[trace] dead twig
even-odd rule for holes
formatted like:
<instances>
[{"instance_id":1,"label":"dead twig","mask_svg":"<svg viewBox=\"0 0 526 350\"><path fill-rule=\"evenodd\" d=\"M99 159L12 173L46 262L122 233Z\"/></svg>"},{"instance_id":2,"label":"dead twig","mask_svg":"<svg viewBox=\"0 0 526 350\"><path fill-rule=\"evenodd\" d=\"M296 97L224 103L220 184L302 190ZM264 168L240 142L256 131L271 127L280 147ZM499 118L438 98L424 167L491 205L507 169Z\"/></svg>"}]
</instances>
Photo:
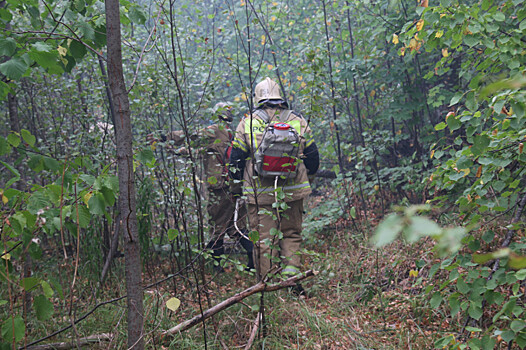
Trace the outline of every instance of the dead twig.
<instances>
[{"instance_id":1,"label":"dead twig","mask_svg":"<svg viewBox=\"0 0 526 350\"><path fill-rule=\"evenodd\" d=\"M257 316L254 322L254 326L253 327L248 341L245 347L245 350L249 350L252 346L258 331L259 327L260 320L262 317L262 316L261 312L258 312Z\"/></svg>"},{"instance_id":2,"label":"dead twig","mask_svg":"<svg viewBox=\"0 0 526 350\"><path fill-rule=\"evenodd\" d=\"M298 282L309 277L316 275L317 271L310 270L306 272L299 274L288 279L275 284L268 285L265 281L261 281L255 285L227 299L198 315L177 325L169 330L162 332L161 336L173 335L179 332L185 331L189 329L210 317L220 312L244 299L249 296L259 292L270 292L294 286Z\"/></svg>"}]
</instances>

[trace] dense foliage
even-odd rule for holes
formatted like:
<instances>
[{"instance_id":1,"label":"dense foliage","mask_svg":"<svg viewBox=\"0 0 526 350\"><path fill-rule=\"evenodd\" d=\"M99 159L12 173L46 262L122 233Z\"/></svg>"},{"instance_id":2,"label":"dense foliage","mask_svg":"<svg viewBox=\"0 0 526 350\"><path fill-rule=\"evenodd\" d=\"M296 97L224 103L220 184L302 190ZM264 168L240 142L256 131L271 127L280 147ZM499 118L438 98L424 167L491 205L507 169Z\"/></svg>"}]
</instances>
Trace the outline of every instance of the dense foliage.
<instances>
[{"instance_id":1,"label":"dense foliage","mask_svg":"<svg viewBox=\"0 0 526 350\"><path fill-rule=\"evenodd\" d=\"M268 75L280 83L290 105L308 119L322 156L322 170L335 172L335 180L318 179L315 183L317 193L328 193L328 199L313 210L305 230L307 242L317 242L316 235L343 220L353 232L367 232L376 217L393 212L379 225L374 242L384 247L401 234L408 243L429 236L435 238L439 261L419 264L419 272L439 282L420 289L440 318L459 321L454 335L434 336L436 346L492 349L497 340L526 348L523 300L525 272L522 211L525 204L525 102L524 85L526 13L523 0L424 0L418 3L409 0L217 1L195 5L191 2L121 2L125 69L132 111L140 241L147 279L156 282L159 261L169 261L170 288L175 291L206 284L201 257L206 236L199 155L189 137L185 148L191 152L188 158L180 157L171 142L148 145L146 135L182 128L189 135L210 122L210 107L220 100L233 102L238 119L252 107L251 95L255 83ZM101 1L52 1L10 0L0 4L0 20L5 30L0 35L0 95L4 100L0 146L1 245L0 294L1 347L9 348L31 343L49 332L53 325L69 326L75 321L75 300L89 300L93 306L103 297L101 286L119 286L119 270L105 282L105 263L117 255L118 213L115 204L119 189L116 177L114 135L115 109L108 91L104 5ZM430 218L419 215L432 209Z\"/></svg>"}]
</instances>

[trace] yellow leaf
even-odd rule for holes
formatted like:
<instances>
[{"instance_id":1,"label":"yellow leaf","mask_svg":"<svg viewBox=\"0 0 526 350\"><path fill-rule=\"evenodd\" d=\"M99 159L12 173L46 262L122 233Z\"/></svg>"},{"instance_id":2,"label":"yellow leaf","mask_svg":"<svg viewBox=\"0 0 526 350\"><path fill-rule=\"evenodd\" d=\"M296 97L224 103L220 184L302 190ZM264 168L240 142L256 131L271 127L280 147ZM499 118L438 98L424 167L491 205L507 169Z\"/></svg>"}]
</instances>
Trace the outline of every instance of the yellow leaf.
<instances>
[{"instance_id":1,"label":"yellow leaf","mask_svg":"<svg viewBox=\"0 0 526 350\"><path fill-rule=\"evenodd\" d=\"M403 46L400 50L400 55L403 56L405 55L405 52L406 48L404 47Z\"/></svg>"},{"instance_id":2,"label":"yellow leaf","mask_svg":"<svg viewBox=\"0 0 526 350\"><path fill-rule=\"evenodd\" d=\"M424 25L424 21L425 20L421 19L417 22L416 27L417 31L421 31Z\"/></svg>"},{"instance_id":3,"label":"yellow leaf","mask_svg":"<svg viewBox=\"0 0 526 350\"><path fill-rule=\"evenodd\" d=\"M464 172L464 176L466 176L470 174L470 169L469 168L463 169L460 170Z\"/></svg>"},{"instance_id":4,"label":"yellow leaf","mask_svg":"<svg viewBox=\"0 0 526 350\"><path fill-rule=\"evenodd\" d=\"M429 0L422 0L420 4L420 8L421 7L427 8L429 6L428 1Z\"/></svg>"},{"instance_id":5,"label":"yellow leaf","mask_svg":"<svg viewBox=\"0 0 526 350\"><path fill-rule=\"evenodd\" d=\"M435 37L438 38L442 37L443 36L443 32L441 29L439 32L438 30L435 34Z\"/></svg>"},{"instance_id":6,"label":"yellow leaf","mask_svg":"<svg viewBox=\"0 0 526 350\"><path fill-rule=\"evenodd\" d=\"M442 49L442 55L443 57L447 57L449 56L448 49L446 48L444 49Z\"/></svg>"},{"instance_id":7,"label":"yellow leaf","mask_svg":"<svg viewBox=\"0 0 526 350\"><path fill-rule=\"evenodd\" d=\"M243 0L240 1L240 6L245 6L245 1Z\"/></svg>"},{"instance_id":8,"label":"yellow leaf","mask_svg":"<svg viewBox=\"0 0 526 350\"><path fill-rule=\"evenodd\" d=\"M273 2L272 4L273 6L277 6L279 4L277 2Z\"/></svg>"},{"instance_id":9,"label":"yellow leaf","mask_svg":"<svg viewBox=\"0 0 526 350\"><path fill-rule=\"evenodd\" d=\"M371 89L370 96L370 97L374 97L376 93L377 92L373 89L372 91Z\"/></svg>"},{"instance_id":10,"label":"yellow leaf","mask_svg":"<svg viewBox=\"0 0 526 350\"><path fill-rule=\"evenodd\" d=\"M6 260L10 260L11 256L8 252L8 254L5 254L5 250L4 249L2 256L3 259Z\"/></svg>"},{"instance_id":11,"label":"yellow leaf","mask_svg":"<svg viewBox=\"0 0 526 350\"><path fill-rule=\"evenodd\" d=\"M374 187L375 191L378 191L379 189L379 185L375 185Z\"/></svg>"},{"instance_id":12,"label":"yellow leaf","mask_svg":"<svg viewBox=\"0 0 526 350\"><path fill-rule=\"evenodd\" d=\"M306 87L307 84L304 82L302 82L301 85L302 88Z\"/></svg>"},{"instance_id":13,"label":"yellow leaf","mask_svg":"<svg viewBox=\"0 0 526 350\"><path fill-rule=\"evenodd\" d=\"M235 97L234 100L236 102L240 102L240 98L239 97Z\"/></svg>"},{"instance_id":14,"label":"yellow leaf","mask_svg":"<svg viewBox=\"0 0 526 350\"><path fill-rule=\"evenodd\" d=\"M414 277L414 278L418 277L418 271L416 270L410 270L409 275L410 277Z\"/></svg>"},{"instance_id":15,"label":"yellow leaf","mask_svg":"<svg viewBox=\"0 0 526 350\"><path fill-rule=\"evenodd\" d=\"M276 17L274 16L272 16L271 19L272 22L276 21Z\"/></svg>"},{"instance_id":16,"label":"yellow leaf","mask_svg":"<svg viewBox=\"0 0 526 350\"><path fill-rule=\"evenodd\" d=\"M267 69L270 70L271 70L275 67L273 65L269 64L268 66L267 64Z\"/></svg>"},{"instance_id":17,"label":"yellow leaf","mask_svg":"<svg viewBox=\"0 0 526 350\"><path fill-rule=\"evenodd\" d=\"M431 153L430 158L433 158L435 151L436 150L432 150Z\"/></svg>"},{"instance_id":18,"label":"yellow leaf","mask_svg":"<svg viewBox=\"0 0 526 350\"><path fill-rule=\"evenodd\" d=\"M302 81L303 77L302 76L298 76L297 79L298 81Z\"/></svg>"},{"instance_id":19,"label":"yellow leaf","mask_svg":"<svg viewBox=\"0 0 526 350\"><path fill-rule=\"evenodd\" d=\"M61 46L58 46L57 50L61 56L66 56L67 52L67 49Z\"/></svg>"},{"instance_id":20,"label":"yellow leaf","mask_svg":"<svg viewBox=\"0 0 526 350\"><path fill-rule=\"evenodd\" d=\"M172 311L176 311L180 306L181 302L178 298L172 297L166 303L167 308L171 310Z\"/></svg>"},{"instance_id":21,"label":"yellow leaf","mask_svg":"<svg viewBox=\"0 0 526 350\"><path fill-rule=\"evenodd\" d=\"M83 200L86 205L87 206L88 206L88 202L90 198L91 198L93 194L92 192L90 192L86 193L83 197Z\"/></svg>"},{"instance_id":22,"label":"yellow leaf","mask_svg":"<svg viewBox=\"0 0 526 350\"><path fill-rule=\"evenodd\" d=\"M261 38L261 45L265 45L266 40L266 36L264 35L262 35Z\"/></svg>"},{"instance_id":23,"label":"yellow leaf","mask_svg":"<svg viewBox=\"0 0 526 350\"><path fill-rule=\"evenodd\" d=\"M392 41L395 45L399 43L399 38L397 34L393 34L393 36Z\"/></svg>"},{"instance_id":24,"label":"yellow leaf","mask_svg":"<svg viewBox=\"0 0 526 350\"><path fill-rule=\"evenodd\" d=\"M417 42L414 38L412 39L411 39L409 44L408 47L412 50L414 50L417 46Z\"/></svg>"}]
</instances>

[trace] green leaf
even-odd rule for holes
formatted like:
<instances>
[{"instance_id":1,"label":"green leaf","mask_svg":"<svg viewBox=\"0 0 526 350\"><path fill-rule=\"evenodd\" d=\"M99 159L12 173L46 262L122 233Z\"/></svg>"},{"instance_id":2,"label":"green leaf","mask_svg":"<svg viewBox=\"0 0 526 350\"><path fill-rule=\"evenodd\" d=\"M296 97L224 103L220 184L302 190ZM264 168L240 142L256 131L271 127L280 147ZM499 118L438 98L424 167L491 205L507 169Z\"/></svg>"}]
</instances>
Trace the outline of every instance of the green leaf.
<instances>
[{"instance_id":1,"label":"green leaf","mask_svg":"<svg viewBox=\"0 0 526 350\"><path fill-rule=\"evenodd\" d=\"M53 296L54 292L51 287L47 281L41 281L41 284L44 294L47 298L51 298Z\"/></svg>"},{"instance_id":2,"label":"green leaf","mask_svg":"<svg viewBox=\"0 0 526 350\"><path fill-rule=\"evenodd\" d=\"M12 341L14 336L16 342L20 341L24 337L25 333L25 324L23 319L19 316L15 317L11 316L3 323L2 328L2 337L7 341Z\"/></svg>"},{"instance_id":3,"label":"green leaf","mask_svg":"<svg viewBox=\"0 0 526 350\"><path fill-rule=\"evenodd\" d=\"M32 155L28 161L28 165L33 171L38 172L42 171L44 168L43 159L42 161L42 156L38 155Z\"/></svg>"},{"instance_id":4,"label":"green leaf","mask_svg":"<svg viewBox=\"0 0 526 350\"><path fill-rule=\"evenodd\" d=\"M32 45L32 49L39 52L49 52L55 49L50 45L44 42L43 42L40 41L33 44Z\"/></svg>"},{"instance_id":5,"label":"green leaf","mask_svg":"<svg viewBox=\"0 0 526 350\"><path fill-rule=\"evenodd\" d=\"M131 21L140 25L144 24L146 22L147 18L146 14L145 13L142 9L137 6L132 7L132 8L129 13L129 17Z\"/></svg>"},{"instance_id":6,"label":"green leaf","mask_svg":"<svg viewBox=\"0 0 526 350\"><path fill-rule=\"evenodd\" d=\"M504 341L508 343L514 339L515 337L515 332L512 331L512 330L508 330L501 333L501 336Z\"/></svg>"},{"instance_id":7,"label":"green leaf","mask_svg":"<svg viewBox=\"0 0 526 350\"><path fill-rule=\"evenodd\" d=\"M432 309L435 309L439 307L442 302L443 299L439 292L435 292L430 300L430 305Z\"/></svg>"},{"instance_id":8,"label":"green leaf","mask_svg":"<svg viewBox=\"0 0 526 350\"><path fill-rule=\"evenodd\" d=\"M465 294L469 293L471 289L466 283L462 277L459 277L457 280L457 289L460 293Z\"/></svg>"},{"instance_id":9,"label":"green leaf","mask_svg":"<svg viewBox=\"0 0 526 350\"><path fill-rule=\"evenodd\" d=\"M180 230L171 228L167 232L168 239L171 241L175 239L179 235L179 231Z\"/></svg>"},{"instance_id":10,"label":"green leaf","mask_svg":"<svg viewBox=\"0 0 526 350\"><path fill-rule=\"evenodd\" d=\"M517 320L511 321L510 328L517 333L519 332L526 327L526 323L524 320L520 320L521 319Z\"/></svg>"},{"instance_id":11,"label":"green leaf","mask_svg":"<svg viewBox=\"0 0 526 350\"><path fill-rule=\"evenodd\" d=\"M491 243L493 240L495 236L495 234L492 230L488 230L483 233L482 238L485 243Z\"/></svg>"},{"instance_id":12,"label":"green leaf","mask_svg":"<svg viewBox=\"0 0 526 350\"><path fill-rule=\"evenodd\" d=\"M505 20L505 15L501 12L496 12L493 16L493 17L496 21L501 22Z\"/></svg>"},{"instance_id":13,"label":"green leaf","mask_svg":"<svg viewBox=\"0 0 526 350\"><path fill-rule=\"evenodd\" d=\"M439 131L445 129L447 126L447 124L443 122L440 123L436 125L435 125L434 129L435 127L435 130Z\"/></svg>"},{"instance_id":14,"label":"green leaf","mask_svg":"<svg viewBox=\"0 0 526 350\"><path fill-rule=\"evenodd\" d=\"M0 64L0 72L6 76L10 79L15 80L19 80L24 74L28 70L28 66L20 57L15 57L4 63Z\"/></svg>"},{"instance_id":15,"label":"green leaf","mask_svg":"<svg viewBox=\"0 0 526 350\"><path fill-rule=\"evenodd\" d=\"M451 98L449 106L453 106L457 104L463 96L463 95L464 94L458 93Z\"/></svg>"},{"instance_id":16,"label":"green leaf","mask_svg":"<svg viewBox=\"0 0 526 350\"><path fill-rule=\"evenodd\" d=\"M450 116L447 120L448 128L449 126L450 131L454 131L460 128L462 124L461 123L455 116Z\"/></svg>"},{"instance_id":17,"label":"green leaf","mask_svg":"<svg viewBox=\"0 0 526 350\"><path fill-rule=\"evenodd\" d=\"M0 56L11 56L15 53L17 45L15 40L12 38L7 38L3 39L0 39Z\"/></svg>"},{"instance_id":18,"label":"green leaf","mask_svg":"<svg viewBox=\"0 0 526 350\"><path fill-rule=\"evenodd\" d=\"M441 231L441 227L433 221L424 217L418 216L412 216L409 226L406 227L403 232L406 239L410 242L415 242L422 237L427 236L431 236L438 235Z\"/></svg>"},{"instance_id":19,"label":"green leaf","mask_svg":"<svg viewBox=\"0 0 526 350\"><path fill-rule=\"evenodd\" d=\"M476 37L473 35L466 35L464 38L464 42L467 46L472 47L480 43L480 40Z\"/></svg>"},{"instance_id":20,"label":"green leaf","mask_svg":"<svg viewBox=\"0 0 526 350\"><path fill-rule=\"evenodd\" d=\"M260 236L258 231L254 230L253 230L249 232L248 236L251 242L256 243L259 241Z\"/></svg>"},{"instance_id":21,"label":"green leaf","mask_svg":"<svg viewBox=\"0 0 526 350\"><path fill-rule=\"evenodd\" d=\"M59 162L53 158L49 157L43 157L43 161L46 168L51 171L57 171L61 170L61 166Z\"/></svg>"},{"instance_id":22,"label":"green leaf","mask_svg":"<svg viewBox=\"0 0 526 350\"><path fill-rule=\"evenodd\" d=\"M137 159L140 163L145 164L149 163L155 158L152 150L148 148L146 149L141 150L137 156Z\"/></svg>"},{"instance_id":23,"label":"green leaf","mask_svg":"<svg viewBox=\"0 0 526 350\"><path fill-rule=\"evenodd\" d=\"M24 129L21 130L21 135L24 141L32 147L35 145L36 139L28 130Z\"/></svg>"},{"instance_id":24,"label":"green leaf","mask_svg":"<svg viewBox=\"0 0 526 350\"><path fill-rule=\"evenodd\" d=\"M471 150L474 156L478 156L484 153L484 152L489 145L490 143L490 138L486 135L479 135L474 138L473 147L472 145Z\"/></svg>"},{"instance_id":25,"label":"green leaf","mask_svg":"<svg viewBox=\"0 0 526 350\"><path fill-rule=\"evenodd\" d=\"M394 241L394 240L402 230L402 218L396 214L391 214L377 226L373 239L374 244L378 247L386 245Z\"/></svg>"},{"instance_id":26,"label":"green leaf","mask_svg":"<svg viewBox=\"0 0 526 350\"><path fill-rule=\"evenodd\" d=\"M460 303L457 296L458 294L459 293L454 293L457 295L449 297L449 304L451 311L451 316L455 316L460 310Z\"/></svg>"},{"instance_id":27,"label":"green leaf","mask_svg":"<svg viewBox=\"0 0 526 350\"><path fill-rule=\"evenodd\" d=\"M20 138L17 134L13 133L10 133L7 138L8 143L13 147L15 147L15 148L19 146L21 142Z\"/></svg>"},{"instance_id":28,"label":"green leaf","mask_svg":"<svg viewBox=\"0 0 526 350\"><path fill-rule=\"evenodd\" d=\"M34 302L33 304L35 309L36 315L38 320L43 321L48 320L53 315L54 309L53 304L43 295L39 295L34 298Z\"/></svg>"},{"instance_id":29,"label":"green leaf","mask_svg":"<svg viewBox=\"0 0 526 350\"><path fill-rule=\"evenodd\" d=\"M466 106L470 111L475 112L478 108L478 103L474 92L469 92L466 97Z\"/></svg>"},{"instance_id":30,"label":"green leaf","mask_svg":"<svg viewBox=\"0 0 526 350\"><path fill-rule=\"evenodd\" d=\"M82 35L85 39L92 40L96 39L95 38L95 32L93 28L89 23L85 22L80 22L78 25L79 30Z\"/></svg>"},{"instance_id":31,"label":"green leaf","mask_svg":"<svg viewBox=\"0 0 526 350\"><path fill-rule=\"evenodd\" d=\"M30 291L40 284L40 280L38 278L32 277L28 277L23 279L22 278L21 285L25 291Z\"/></svg>"},{"instance_id":32,"label":"green leaf","mask_svg":"<svg viewBox=\"0 0 526 350\"><path fill-rule=\"evenodd\" d=\"M106 203L104 197L101 192L97 192L89 199L88 203L88 207L91 214L98 215L104 215L106 206Z\"/></svg>"},{"instance_id":33,"label":"green leaf","mask_svg":"<svg viewBox=\"0 0 526 350\"><path fill-rule=\"evenodd\" d=\"M29 52L30 58L36 62L40 66L47 70L51 74L60 74L64 72L64 70L60 64L58 53L55 49L53 52L39 52L33 51Z\"/></svg>"},{"instance_id":34,"label":"green leaf","mask_svg":"<svg viewBox=\"0 0 526 350\"><path fill-rule=\"evenodd\" d=\"M86 46L81 43L75 40L74 40L70 43L69 48L72 56L77 59L81 59L86 55L87 51Z\"/></svg>"},{"instance_id":35,"label":"green leaf","mask_svg":"<svg viewBox=\"0 0 526 350\"><path fill-rule=\"evenodd\" d=\"M11 148L8 143L6 139L3 137L1 137L0 140L0 156L6 155L10 153L11 152Z\"/></svg>"},{"instance_id":36,"label":"green leaf","mask_svg":"<svg viewBox=\"0 0 526 350\"><path fill-rule=\"evenodd\" d=\"M468 310L468 314L471 315L469 316L476 320L479 320L483 313L482 308L475 303L474 302L470 302L470 306Z\"/></svg>"},{"instance_id":37,"label":"green leaf","mask_svg":"<svg viewBox=\"0 0 526 350\"><path fill-rule=\"evenodd\" d=\"M78 209L79 217L79 224L81 228L87 228L89 225L91 220L91 216L90 212L87 207L83 205L79 205ZM73 221L76 222L76 214L75 217Z\"/></svg>"},{"instance_id":38,"label":"green leaf","mask_svg":"<svg viewBox=\"0 0 526 350\"><path fill-rule=\"evenodd\" d=\"M526 279L526 269L522 269L518 271L517 271L515 275L516 279L521 281L525 279Z\"/></svg>"}]
</instances>

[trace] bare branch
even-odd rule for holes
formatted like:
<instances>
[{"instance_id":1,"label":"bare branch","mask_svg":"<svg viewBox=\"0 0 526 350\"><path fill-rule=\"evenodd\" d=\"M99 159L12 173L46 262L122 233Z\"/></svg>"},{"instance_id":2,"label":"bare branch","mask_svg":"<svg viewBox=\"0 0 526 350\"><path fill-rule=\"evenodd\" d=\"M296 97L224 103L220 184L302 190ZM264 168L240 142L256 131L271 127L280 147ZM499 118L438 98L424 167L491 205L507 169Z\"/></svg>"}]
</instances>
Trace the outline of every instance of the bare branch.
<instances>
[{"instance_id":1,"label":"bare branch","mask_svg":"<svg viewBox=\"0 0 526 350\"><path fill-rule=\"evenodd\" d=\"M223 301L215 306L192 318L183 322L172 328L163 332L161 336L173 335L177 333L182 332L189 329L212 316L239 302L249 296L259 292L270 292L294 286L298 282L309 277L316 275L316 271L310 270L306 272L299 274L279 283L268 285L265 281L261 281L255 285Z\"/></svg>"}]
</instances>

